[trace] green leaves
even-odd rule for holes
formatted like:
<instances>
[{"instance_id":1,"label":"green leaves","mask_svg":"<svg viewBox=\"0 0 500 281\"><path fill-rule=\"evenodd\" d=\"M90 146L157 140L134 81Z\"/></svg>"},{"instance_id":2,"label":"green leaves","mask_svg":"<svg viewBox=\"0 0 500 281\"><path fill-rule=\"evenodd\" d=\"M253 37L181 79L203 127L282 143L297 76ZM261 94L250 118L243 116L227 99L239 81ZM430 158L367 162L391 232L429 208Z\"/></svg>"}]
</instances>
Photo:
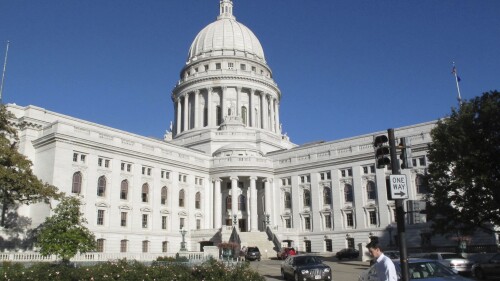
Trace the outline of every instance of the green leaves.
<instances>
[{"instance_id":1,"label":"green leaves","mask_svg":"<svg viewBox=\"0 0 500 281\"><path fill-rule=\"evenodd\" d=\"M54 254L58 256L64 261L68 261L78 253L83 253L95 250L95 236L85 226L86 221L80 211L81 201L76 197L64 197L59 204L54 210L54 215L47 218L43 225L37 240L37 244L40 248L40 253L45 256Z\"/></svg>"},{"instance_id":2,"label":"green leaves","mask_svg":"<svg viewBox=\"0 0 500 281\"><path fill-rule=\"evenodd\" d=\"M429 146L428 156L431 163L428 170L428 181L430 190L431 212L435 215L433 228L436 232L441 233L459 232L465 234L478 228L491 229L491 224L500 224L500 93L496 91L491 91L462 104L459 109L452 109L451 115L447 118L440 120L431 133L433 141Z\"/></svg>"}]
</instances>

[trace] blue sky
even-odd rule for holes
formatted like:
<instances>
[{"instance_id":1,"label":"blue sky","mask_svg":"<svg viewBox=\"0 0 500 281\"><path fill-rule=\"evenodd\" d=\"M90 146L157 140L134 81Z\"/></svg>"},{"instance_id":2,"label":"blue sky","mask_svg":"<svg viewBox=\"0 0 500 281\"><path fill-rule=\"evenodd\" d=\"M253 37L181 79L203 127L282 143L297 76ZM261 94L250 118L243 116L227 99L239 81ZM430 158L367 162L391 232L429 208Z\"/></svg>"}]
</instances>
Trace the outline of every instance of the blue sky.
<instances>
[{"instance_id":1,"label":"blue sky","mask_svg":"<svg viewBox=\"0 0 500 281\"><path fill-rule=\"evenodd\" d=\"M320 140L333 140L434 120L447 115L452 107L457 105L455 80L451 73L452 61L456 62L461 84L462 98L469 99L489 90L500 89L500 1L424 0L418 1L380 0L233 0L235 17L254 32L263 46L267 61L282 92L280 115L283 129L296 144ZM2 101L22 105L35 105L53 111L142 135L161 138L174 117L170 93L179 78L179 73L185 62L190 44L200 30L217 18L219 0L0 0L0 50L3 63L6 41L11 40Z\"/></svg>"}]
</instances>

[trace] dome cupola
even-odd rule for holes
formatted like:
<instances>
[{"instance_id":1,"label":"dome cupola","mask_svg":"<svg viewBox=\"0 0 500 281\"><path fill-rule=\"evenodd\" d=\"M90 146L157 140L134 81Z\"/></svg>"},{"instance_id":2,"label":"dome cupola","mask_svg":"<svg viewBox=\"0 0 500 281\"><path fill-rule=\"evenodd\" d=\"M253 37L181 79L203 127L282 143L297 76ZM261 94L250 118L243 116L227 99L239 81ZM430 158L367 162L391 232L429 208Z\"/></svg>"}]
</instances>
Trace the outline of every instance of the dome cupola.
<instances>
[{"instance_id":1,"label":"dome cupola","mask_svg":"<svg viewBox=\"0 0 500 281\"><path fill-rule=\"evenodd\" d=\"M256 60L265 63L265 59L263 49L258 39L252 31L244 25L236 21L233 15L233 4L231 0L220 0L220 13L216 21L210 24L200 31L194 40L190 48L188 55L187 64L199 59L213 56L228 55L233 55L240 56Z\"/></svg>"}]
</instances>

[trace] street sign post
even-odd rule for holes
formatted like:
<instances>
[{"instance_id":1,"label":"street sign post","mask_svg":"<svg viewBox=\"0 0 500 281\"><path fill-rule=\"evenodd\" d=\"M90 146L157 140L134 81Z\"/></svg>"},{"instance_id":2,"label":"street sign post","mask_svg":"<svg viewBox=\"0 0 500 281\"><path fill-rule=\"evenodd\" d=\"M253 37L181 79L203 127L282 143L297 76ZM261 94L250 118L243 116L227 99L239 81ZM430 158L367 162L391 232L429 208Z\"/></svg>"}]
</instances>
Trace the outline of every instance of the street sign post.
<instances>
[{"instance_id":1,"label":"street sign post","mask_svg":"<svg viewBox=\"0 0 500 281\"><path fill-rule=\"evenodd\" d=\"M390 192L391 198L389 198L393 200L398 199L408 199L408 187L406 175L390 175Z\"/></svg>"}]
</instances>

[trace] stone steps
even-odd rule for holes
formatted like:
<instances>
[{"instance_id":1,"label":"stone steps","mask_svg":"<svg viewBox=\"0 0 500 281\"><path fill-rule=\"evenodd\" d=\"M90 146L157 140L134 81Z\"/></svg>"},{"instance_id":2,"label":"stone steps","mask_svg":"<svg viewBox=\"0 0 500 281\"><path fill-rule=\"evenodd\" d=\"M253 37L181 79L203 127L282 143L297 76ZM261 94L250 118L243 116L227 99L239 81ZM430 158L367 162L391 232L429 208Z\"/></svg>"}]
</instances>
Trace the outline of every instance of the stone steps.
<instances>
[{"instance_id":1,"label":"stone steps","mask_svg":"<svg viewBox=\"0 0 500 281\"><path fill-rule=\"evenodd\" d=\"M239 236L241 241L241 246L250 247L255 246L259 248L261 254L261 258L263 259L276 258L276 249L274 249L274 243L268 239L267 233L263 232L239 232Z\"/></svg>"}]
</instances>

